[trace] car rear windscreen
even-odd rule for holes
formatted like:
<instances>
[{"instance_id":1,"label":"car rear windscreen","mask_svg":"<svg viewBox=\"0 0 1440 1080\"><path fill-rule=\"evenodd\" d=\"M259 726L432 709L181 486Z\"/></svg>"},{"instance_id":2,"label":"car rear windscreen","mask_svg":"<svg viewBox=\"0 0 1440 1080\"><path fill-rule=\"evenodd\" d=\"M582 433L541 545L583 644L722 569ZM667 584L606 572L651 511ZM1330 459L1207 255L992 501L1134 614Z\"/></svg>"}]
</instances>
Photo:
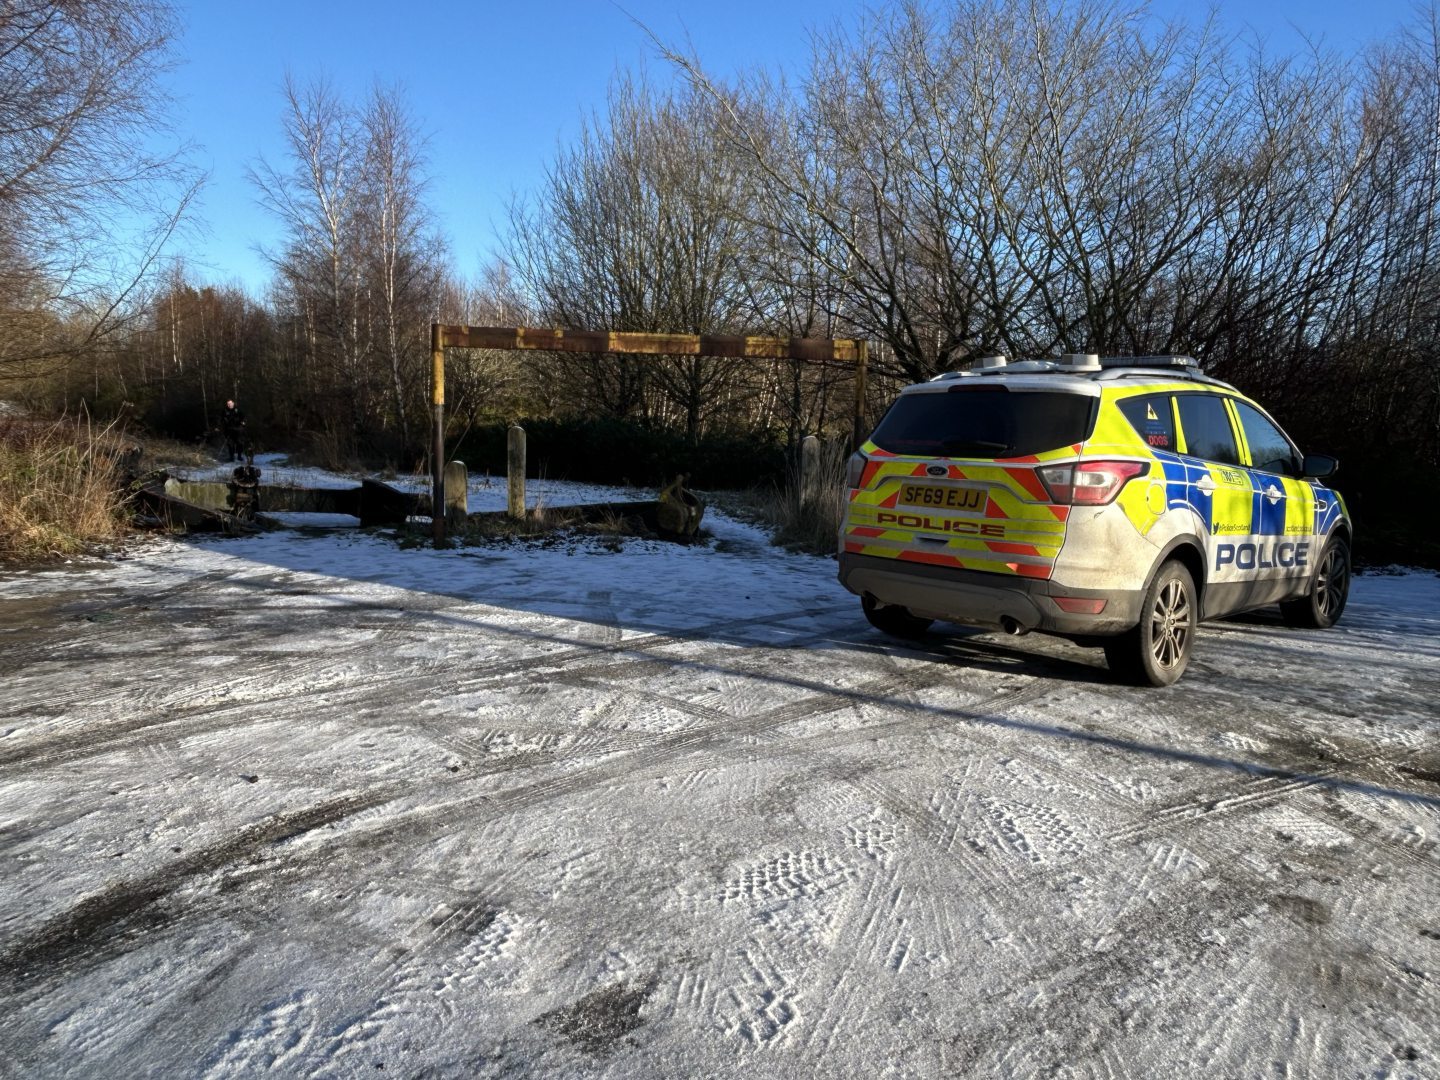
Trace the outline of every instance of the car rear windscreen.
<instances>
[{"instance_id":1,"label":"car rear windscreen","mask_svg":"<svg viewBox=\"0 0 1440 1080\"><path fill-rule=\"evenodd\" d=\"M1087 438L1093 426L1096 398L1076 393L1014 391L998 387L957 388L946 392L911 393L897 399L870 437L883 450L902 455L995 458L1026 456L1067 447Z\"/></svg>"}]
</instances>

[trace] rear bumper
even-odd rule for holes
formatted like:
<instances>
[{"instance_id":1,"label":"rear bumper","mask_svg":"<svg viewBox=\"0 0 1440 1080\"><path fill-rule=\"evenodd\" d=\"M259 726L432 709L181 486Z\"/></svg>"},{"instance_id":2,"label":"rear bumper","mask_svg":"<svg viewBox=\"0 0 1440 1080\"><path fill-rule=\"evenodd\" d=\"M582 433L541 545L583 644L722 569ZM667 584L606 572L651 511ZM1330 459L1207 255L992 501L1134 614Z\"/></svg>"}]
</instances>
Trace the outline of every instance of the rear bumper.
<instances>
[{"instance_id":1,"label":"rear bumper","mask_svg":"<svg viewBox=\"0 0 1440 1080\"><path fill-rule=\"evenodd\" d=\"M980 627L1001 627L1010 624L1023 629L1078 636L1116 634L1132 628L1139 619L1144 590L1132 591L1074 589L1053 582L978 571L946 568L842 552L839 557L839 581L855 595L869 595L882 604L903 606L918 616ZM1103 612L1094 616L1063 611L1054 600L1055 596L1106 600Z\"/></svg>"}]
</instances>

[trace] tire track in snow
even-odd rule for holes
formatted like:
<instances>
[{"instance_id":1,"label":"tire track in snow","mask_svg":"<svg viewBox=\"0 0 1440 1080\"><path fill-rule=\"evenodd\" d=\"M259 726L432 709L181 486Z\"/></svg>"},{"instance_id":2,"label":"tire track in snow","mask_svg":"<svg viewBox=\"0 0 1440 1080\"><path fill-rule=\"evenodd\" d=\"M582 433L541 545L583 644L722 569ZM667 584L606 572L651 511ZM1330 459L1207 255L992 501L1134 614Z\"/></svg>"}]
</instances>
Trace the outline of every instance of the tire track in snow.
<instances>
[{"instance_id":1,"label":"tire track in snow","mask_svg":"<svg viewBox=\"0 0 1440 1080\"><path fill-rule=\"evenodd\" d=\"M459 888L453 880L440 881L408 873L393 882L401 892L414 892L417 883L427 887L422 895L444 895L449 900L434 903L406 929L348 973L343 988L316 1002L310 994L305 1011L266 1005L244 1027L232 1033L220 1051L199 1042L179 1060L219 1060L209 1077L244 1076L269 1069L275 1048L303 1047L302 1057L290 1052L287 1070L297 1075L351 1075L356 1066L344 1056L363 1049L401 1020L411 1029L421 1020L437 1024L454 1020L453 987L483 976L484 963L504 953L515 926L496 899L523 867L524 859L512 859L480 888ZM367 893L392 894L384 877L371 880Z\"/></svg>"},{"instance_id":2,"label":"tire track in snow","mask_svg":"<svg viewBox=\"0 0 1440 1080\"><path fill-rule=\"evenodd\" d=\"M680 732L656 744L559 777L544 778L509 790L457 798L387 815L383 821L360 823L343 834L321 838L302 853L277 853L277 857L301 861L301 869L314 874L326 863L355 850L386 843L399 833L414 836L431 824L449 823L460 810L480 811L466 818L470 826L499 819L562 797L569 798L682 760L690 771L694 752L741 733L765 731L825 711L844 707L856 691L870 695L889 692L913 679L888 677L852 692L837 692L786 705L754 719L727 717L705 729ZM411 793L392 789L390 793L376 793L367 798L365 809L377 808ZM550 755L534 755L514 766L527 768L553 761ZM466 786L470 777L442 781L446 787ZM501 765L482 774L491 776L512 771L512 767ZM975 708L990 708L995 702L987 699L974 703ZM854 741L867 741L871 735L861 732ZM1016 695L1012 692L994 697L1006 701Z\"/></svg>"},{"instance_id":3,"label":"tire track in snow","mask_svg":"<svg viewBox=\"0 0 1440 1080\"><path fill-rule=\"evenodd\" d=\"M331 1033L318 1059L326 1071L338 1067L344 1073L350 1064L341 1059L381 1037L397 1022L413 1025L428 1013L443 1011L445 990L464 974L475 975L475 968L485 956L499 954L508 939L504 913L492 899L477 898L454 909L442 907L426 917L403 938L415 942L400 949L390 949L373 959L321 1018L325 1029Z\"/></svg>"},{"instance_id":4,"label":"tire track in snow","mask_svg":"<svg viewBox=\"0 0 1440 1080\"><path fill-rule=\"evenodd\" d=\"M1249 806L1261 805L1322 781L1324 778L1302 778L1286 781L1273 778L1251 778L1237 789L1209 793L1173 807L1158 825L1142 822L1111 833L1118 841L1136 840L1207 813L1230 812ZM851 781L851 785L875 797L875 803L894 807L893 799L899 799L899 805L909 809L909 803L897 794L893 795L882 782L868 777L860 781ZM856 965L852 960L836 986L831 986L822 997L827 1002L844 1000L843 987ZM1101 844L1092 852L1081 852L1060 861L1066 865L1078 858L1087 861L1092 857L1108 856L1107 845ZM1129 803L1107 789L1097 788L1110 802ZM850 740L828 735L812 741L842 744ZM1124 1076L1123 1067L1118 1058L1110 1058L1104 1067L1111 1072L1118 1066ZM1034 762L1051 770L1057 768L1056 763L1046 758ZM822 1009L819 1026L825 1029L825 1010ZM953 845L953 835L947 844L942 837L942 844L947 848ZM890 893L892 897L900 895L898 887ZM1014 896L1013 883L1007 892ZM923 828L918 834L925 836Z\"/></svg>"},{"instance_id":5,"label":"tire track in snow","mask_svg":"<svg viewBox=\"0 0 1440 1080\"><path fill-rule=\"evenodd\" d=\"M936 959L952 950L955 936L937 877L929 860L905 860L905 881L900 880L901 862L871 872L865 896L847 909L841 939L831 953L848 959L818 996L819 1012L805 1034L806 1053L825 1053L839 1026L828 1020L832 1012L843 1015L864 979L855 977L861 969L889 968L902 973L917 945L917 935L932 935L928 953ZM914 828L906 831L960 863L981 885L981 896L999 935L1012 936L1017 926L1026 940L1019 882L1002 878L987 861L963 846L957 857L934 816L918 810L890 786L872 777L852 777L853 765L829 752L887 737L923 733L931 727L956 723L952 709L942 715L926 714L922 707L896 701L893 708L921 715L780 742L775 728L763 732L767 760L798 756L813 764L811 773L820 778L841 774L842 782L871 806L885 809L898 821L909 821ZM965 703L954 708L977 714L994 711L1045 695L1051 687L1039 683ZM899 677L912 689L924 689L944 681L939 672L922 669ZM916 909L910 895L929 896L929 902ZM828 757L833 768L823 767Z\"/></svg>"},{"instance_id":6,"label":"tire track in snow","mask_svg":"<svg viewBox=\"0 0 1440 1080\"><path fill-rule=\"evenodd\" d=\"M250 679L250 683L270 687L266 694L224 705L205 704L196 707L193 715L173 707L157 718L143 714L105 724L100 732L89 730L95 719L89 716L78 717L61 731L39 736L18 746L0 748L0 771L19 764L31 768L129 749L157 738L177 740L223 730L253 710L262 710L264 722L283 722L312 715L317 708L380 707L387 700L412 701L415 689L436 690L433 670L356 674L349 665L344 669L351 677L338 684L312 688L291 685L267 671ZM536 672L547 667L573 671L576 664L593 671L615 663L631 663L630 657L615 661L615 653L643 653L697 640L719 652L729 646L704 640L709 633L741 626L773 625L815 616L834 609L816 608L777 613L748 620L725 620L681 634L647 634L640 637L582 647L520 661L495 661L482 665L444 688L446 694L530 685ZM694 658L648 657L669 666L697 663ZM282 673L291 669L291 663L277 662L275 666ZM302 664L300 679L317 669Z\"/></svg>"},{"instance_id":7,"label":"tire track in snow","mask_svg":"<svg viewBox=\"0 0 1440 1080\"><path fill-rule=\"evenodd\" d=\"M1237 1018L1257 1014L1252 1002L1265 978L1261 956L1252 953L1246 957L1240 970L1227 984L1233 991L1207 997L1196 1004L1197 1021L1189 1027L1190 1062L1196 1075L1215 1075L1221 1067L1228 1045L1228 1036Z\"/></svg>"},{"instance_id":8,"label":"tire track in snow","mask_svg":"<svg viewBox=\"0 0 1440 1080\"><path fill-rule=\"evenodd\" d=\"M25 944L0 955L0 972L18 973L39 962L63 965L113 929L152 909L183 882L221 870L261 846L272 844L413 795L408 785L391 785L360 795L337 798L300 811L279 814L263 822L243 828L237 835L177 861L137 880L120 883L49 919ZM848 704L856 692L871 695L889 693L907 682L889 676L851 692L837 692L786 705L756 718L729 718L701 729L681 731L640 749L558 777L549 777L493 794L470 795L392 814L376 826L359 826L334 842L347 847L387 842L398 833L410 834L432 822L445 821L462 809L483 809L483 820L506 815L565 796L574 796L680 759L739 733L755 733ZM447 787L466 785L477 775L491 776L554 761L551 754L533 754L471 775L438 782ZM308 849L302 861L311 867L323 858Z\"/></svg>"},{"instance_id":9,"label":"tire track in snow","mask_svg":"<svg viewBox=\"0 0 1440 1080\"><path fill-rule=\"evenodd\" d=\"M1115 1028L1117 1003L1134 1001L1137 993L1151 1006L1136 1005L1125 1012L1125 1037L1131 1044L1152 1039L1173 1058L1174 1023L1167 1011L1151 1007L1157 1001L1190 1001L1195 996L1193 985L1221 948L1211 932L1216 928L1236 938L1229 949L1246 949L1255 934L1253 880L1228 877L1226 887L1210 892L1192 890L1178 894L1172 903L1140 909L1111 929L1118 943L1107 949L1086 948L1083 941L1070 941L1031 964L1021 966L1005 988L977 1000L966 1033L971 1055L956 1071L961 1075L1050 1075L1070 1064L1100 1059ZM1144 942L1142 950L1125 946L1127 942Z\"/></svg>"},{"instance_id":10,"label":"tire track in snow","mask_svg":"<svg viewBox=\"0 0 1440 1080\"><path fill-rule=\"evenodd\" d=\"M1410 842L1396 834L1393 823L1382 824L1337 801L1325 800L1313 809L1316 815L1329 821L1374 848L1382 851L1397 861L1433 877L1440 877L1440 860L1436 856L1440 846L1435 840L1418 837L1413 833L1408 834L1413 838ZM1440 833L1440 826L1431 818L1432 828Z\"/></svg>"},{"instance_id":11,"label":"tire track in snow","mask_svg":"<svg viewBox=\"0 0 1440 1080\"><path fill-rule=\"evenodd\" d=\"M808 1060L828 1060L834 1051L835 1040L846 1026L845 1020L856 1015L855 999L864 992L863 980L855 977L861 965L861 957L879 935L884 912L899 888L897 864L891 864L867 875L867 887L851 906L850 917L842 924L839 938L830 955L843 957L842 963L831 969L831 980L813 988L818 1010L804 1031L803 1052Z\"/></svg>"},{"instance_id":12,"label":"tire track in snow","mask_svg":"<svg viewBox=\"0 0 1440 1080\"><path fill-rule=\"evenodd\" d=\"M737 737L752 737L795 721L846 707L857 696L886 696L910 685L909 680L885 676L851 690L817 694L752 717L735 717L724 714L714 722L659 737L652 744L561 776L543 779L485 797L489 812L512 812L565 796L574 795L614 782L651 774L656 768L682 761L687 769L704 766L704 756L696 758L697 753L718 747ZM433 808L433 812L449 813L454 805Z\"/></svg>"},{"instance_id":13,"label":"tire track in snow","mask_svg":"<svg viewBox=\"0 0 1440 1080\"><path fill-rule=\"evenodd\" d=\"M967 739L986 713L993 713L1043 696L1052 689L1043 682L946 708L943 713L929 713L923 706L892 700L892 708L908 715L888 721L798 738L783 738L775 727L758 732L766 749L765 761L799 757L811 764L807 776L837 779L898 819L910 821L915 834L961 867L974 885L999 938L1019 939L1034 948L1024 920L1025 903L1020 894L1027 884L1013 874L1000 874L993 859L983 856L965 844L956 849L952 838L931 813L923 812L887 784L872 776L853 777L854 762L835 756L834 751L886 738L921 735L936 729L953 727L960 719L956 712L976 714L967 719ZM862 942L851 943L854 950L870 949L872 964L903 970L915 945L915 934L931 931L943 951L949 951L954 939L946 907L935 898L944 894L935 888L929 862L920 862L924 880L891 889L890 901L910 912L883 921L884 930ZM729 745L712 750L705 758L686 757L687 767L724 768L729 761L755 759L754 750ZM895 674L910 689L926 689L945 681L950 669L936 668ZM724 723L725 714L670 698L673 706ZM933 897L927 911L911 910L910 895ZM1043 758L1041 763L1054 770L1056 763ZM872 918L870 926L883 925Z\"/></svg>"},{"instance_id":14,"label":"tire track in snow","mask_svg":"<svg viewBox=\"0 0 1440 1080\"><path fill-rule=\"evenodd\" d=\"M1233 815L1258 811L1315 790L1333 790L1337 798L1309 801L1310 812L1433 878L1440 878L1440 859L1433 857L1440 845L1413 847L1398 840L1387 827L1349 808L1345 794L1357 771L1371 774L1394 768L1393 764L1376 760L1358 747L1343 748L1328 737L1317 741L1313 726L1284 706L1264 711L1252 702L1247 704L1246 727L1259 740L1262 751L1286 750L1289 761L1298 753L1309 759L1309 765L1281 767L1257 761L1252 767L1237 761L1230 769L1252 768L1261 774L1196 792L1168 805L1147 808L1130 822L1102 834L1105 844L1138 843L1161 836L1184 837L1195 855L1212 860L1234 858L1235 852L1195 829ZM1125 690L1094 688L1106 697L1117 698ZM1120 741L1126 736L1110 732L1087 732ZM1162 723L1183 725L1183 718L1167 715ZM1384 795L1383 785L1377 785L1376 795Z\"/></svg>"},{"instance_id":15,"label":"tire track in snow","mask_svg":"<svg viewBox=\"0 0 1440 1080\"><path fill-rule=\"evenodd\" d=\"M64 970L81 956L93 964L119 931L162 921L154 909L181 886L215 873L262 849L278 845L391 800L396 793L379 792L335 798L295 811L284 811L247 826L220 842L172 861L139 878L118 882L86 897L64 911L47 919L0 955L0 973L20 987L36 967Z\"/></svg>"},{"instance_id":16,"label":"tire track in snow","mask_svg":"<svg viewBox=\"0 0 1440 1080\"><path fill-rule=\"evenodd\" d=\"M953 896L954 881L941 880L954 874L977 888L969 896L978 897L986 915L1002 928L1017 931L1028 946L1034 945L1024 926L1023 912L1015 903L1019 883L1001 880L987 861L963 845L958 853L945 844L943 825L932 811L923 811L902 798L891 785L873 776L862 776L849 781L850 788L902 821L908 818L914 826L906 834L930 848L939 859L922 857L906 860L906 878L912 894L925 900L907 903L899 916L900 928L907 940L902 944L898 936L883 961L899 975L928 933L928 947L919 950L922 958L938 960L956 954L958 941L947 905L942 898Z\"/></svg>"},{"instance_id":17,"label":"tire track in snow","mask_svg":"<svg viewBox=\"0 0 1440 1080\"><path fill-rule=\"evenodd\" d=\"M1282 800L1293 794L1322 785L1335 774L1333 769L1320 774L1285 778L1269 775L1249 778L1236 785L1227 785L1192 795L1163 807L1148 809L1142 818L1106 833L1103 837L1108 844L1132 844L1161 835L1171 836L1177 830L1199 823L1208 823L1238 812L1257 809Z\"/></svg>"}]
</instances>

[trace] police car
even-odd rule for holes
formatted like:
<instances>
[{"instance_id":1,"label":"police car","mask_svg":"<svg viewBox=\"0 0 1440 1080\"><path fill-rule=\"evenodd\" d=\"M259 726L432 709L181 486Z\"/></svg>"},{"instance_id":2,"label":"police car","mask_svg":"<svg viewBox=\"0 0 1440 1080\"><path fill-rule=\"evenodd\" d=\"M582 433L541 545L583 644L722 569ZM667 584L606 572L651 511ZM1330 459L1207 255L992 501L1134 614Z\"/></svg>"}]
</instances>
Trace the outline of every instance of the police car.
<instances>
[{"instance_id":1,"label":"police car","mask_svg":"<svg viewBox=\"0 0 1440 1080\"><path fill-rule=\"evenodd\" d=\"M1352 526L1341 495L1323 484L1338 467L1333 456L1302 453L1262 408L1229 385L1204 375L1190 357L1077 357L1012 363L1000 356L904 389L848 466L849 501L839 540L839 576L873 625L896 636L917 636L937 619L1017 633L1038 630L1104 649L1110 668L1126 681L1162 687L1180 678L1189 662L1198 622L1276 603L1292 626L1331 627L1344 610L1350 579Z\"/></svg>"}]
</instances>

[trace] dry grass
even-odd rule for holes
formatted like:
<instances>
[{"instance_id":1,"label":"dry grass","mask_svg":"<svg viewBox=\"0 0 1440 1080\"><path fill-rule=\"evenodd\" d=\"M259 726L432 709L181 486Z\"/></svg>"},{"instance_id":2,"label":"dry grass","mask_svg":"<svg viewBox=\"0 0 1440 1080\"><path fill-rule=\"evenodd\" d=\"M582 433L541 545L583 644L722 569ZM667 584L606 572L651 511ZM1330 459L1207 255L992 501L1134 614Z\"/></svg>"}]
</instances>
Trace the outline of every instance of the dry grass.
<instances>
[{"instance_id":1,"label":"dry grass","mask_svg":"<svg viewBox=\"0 0 1440 1080\"><path fill-rule=\"evenodd\" d=\"M756 511L758 518L773 530L773 542L789 549L830 556L836 552L838 533L846 508L845 467L849 454L843 441L821 443L816 473L802 485L798 468L792 465L788 471L785 491L773 491L757 500Z\"/></svg>"},{"instance_id":2,"label":"dry grass","mask_svg":"<svg viewBox=\"0 0 1440 1080\"><path fill-rule=\"evenodd\" d=\"M215 465L216 456L208 447L194 443L142 434L133 436L127 435L127 441L132 441L142 446L145 461L176 467L203 468Z\"/></svg>"},{"instance_id":3,"label":"dry grass","mask_svg":"<svg viewBox=\"0 0 1440 1080\"><path fill-rule=\"evenodd\" d=\"M123 457L129 447L111 428L95 429L86 421L56 421L0 420L0 562L32 562L79 553L119 538L127 529L123 483Z\"/></svg>"},{"instance_id":4,"label":"dry grass","mask_svg":"<svg viewBox=\"0 0 1440 1080\"><path fill-rule=\"evenodd\" d=\"M541 504L528 509L524 518L514 518L502 513L471 515L462 531L456 534L458 538L480 541L499 539L517 539L549 536L561 531L579 526L583 523L583 515L570 508L551 508Z\"/></svg>"},{"instance_id":5,"label":"dry grass","mask_svg":"<svg viewBox=\"0 0 1440 1080\"><path fill-rule=\"evenodd\" d=\"M618 551L627 539L654 536L637 517L604 507L588 506L570 506L550 507L542 503L528 509L524 518L513 518L502 512L470 514L462 526L450 530L450 542L461 545L523 544L544 547L570 545L587 540ZM396 534L401 547L428 547L431 528L427 525L407 525Z\"/></svg>"},{"instance_id":6,"label":"dry grass","mask_svg":"<svg viewBox=\"0 0 1440 1080\"><path fill-rule=\"evenodd\" d=\"M636 535L635 524L622 514L611 510L588 507L550 507L542 502L527 510L525 517L517 519L501 513L471 515L463 530L457 533L457 538L478 541L501 539L527 539L551 537L563 534L612 538Z\"/></svg>"},{"instance_id":7,"label":"dry grass","mask_svg":"<svg viewBox=\"0 0 1440 1080\"><path fill-rule=\"evenodd\" d=\"M329 423L324 429L302 432L299 448L290 450L287 454L288 461L292 464L316 467L341 475L360 475L367 471L364 463L356 452L351 441L344 436L338 426Z\"/></svg>"}]
</instances>

